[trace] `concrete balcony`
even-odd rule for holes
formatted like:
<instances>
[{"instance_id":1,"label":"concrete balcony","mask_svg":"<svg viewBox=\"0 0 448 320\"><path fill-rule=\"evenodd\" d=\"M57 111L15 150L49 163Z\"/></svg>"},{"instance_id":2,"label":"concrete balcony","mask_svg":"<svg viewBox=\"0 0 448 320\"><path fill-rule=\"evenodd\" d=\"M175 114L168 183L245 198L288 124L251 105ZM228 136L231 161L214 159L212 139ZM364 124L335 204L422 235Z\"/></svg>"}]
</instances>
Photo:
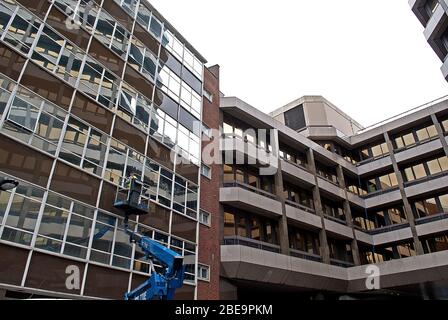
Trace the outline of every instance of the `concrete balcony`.
<instances>
[{"instance_id":1,"label":"concrete balcony","mask_svg":"<svg viewBox=\"0 0 448 320\"><path fill-rule=\"evenodd\" d=\"M321 217L316 215L313 210L304 207L297 204L293 204L287 201L286 206L286 214L288 219L301 225L315 229L322 229L322 224Z\"/></svg>"},{"instance_id":2,"label":"concrete balcony","mask_svg":"<svg viewBox=\"0 0 448 320\"><path fill-rule=\"evenodd\" d=\"M372 237L373 241L373 245L378 246L384 245L401 241L412 239L412 233L410 228L408 227L407 227L399 229L375 234Z\"/></svg>"},{"instance_id":3,"label":"concrete balcony","mask_svg":"<svg viewBox=\"0 0 448 320\"><path fill-rule=\"evenodd\" d=\"M331 194L336 197L337 197L341 200L345 200L345 190L343 189L339 186L319 176L317 178L319 188Z\"/></svg>"},{"instance_id":4,"label":"concrete balcony","mask_svg":"<svg viewBox=\"0 0 448 320\"><path fill-rule=\"evenodd\" d=\"M440 191L447 189L448 185L448 172L444 172L437 175L431 176L424 179L414 181L410 183L405 183L405 191L408 198L428 193Z\"/></svg>"},{"instance_id":5,"label":"concrete balcony","mask_svg":"<svg viewBox=\"0 0 448 320\"><path fill-rule=\"evenodd\" d=\"M381 289L391 289L395 288L399 289L404 286L419 285L420 283L435 282L445 282L448 278L448 251L433 253L412 257L384 262L375 265L379 268L380 282ZM348 292L355 292L366 291L366 279L371 274L367 272L367 265L347 268L348 288Z\"/></svg>"},{"instance_id":6,"label":"concrete balcony","mask_svg":"<svg viewBox=\"0 0 448 320\"><path fill-rule=\"evenodd\" d=\"M395 151L395 157L398 163L411 159L414 159L417 154L420 158L430 154L434 153L439 150L442 150L442 142L437 138L432 140L421 143L409 148L401 150Z\"/></svg>"},{"instance_id":7,"label":"concrete balcony","mask_svg":"<svg viewBox=\"0 0 448 320\"><path fill-rule=\"evenodd\" d=\"M347 198L349 202L363 208L365 207L365 199L362 198L356 194L353 193L349 191L347 191Z\"/></svg>"},{"instance_id":8,"label":"concrete balcony","mask_svg":"<svg viewBox=\"0 0 448 320\"><path fill-rule=\"evenodd\" d=\"M223 245L221 248L221 264L223 276L230 279L258 282L260 283L281 285L305 290L314 289L312 290L346 291L347 282L346 281L346 269L339 267L305 259L280 254L254 248L238 245Z\"/></svg>"},{"instance_id":9,"label":"concrete balcony","mask_svg":"<svg viewBox=\"0 0 448 320\"><path fill-rule=\"evenodd\" d=\"M392 166L392 161L389 155L376 159L365 162L362 162L358 165L357 170L358 175L362 176L373 172L379 171Z\"/></svg>"},{"instance_id":10,"label":"concrete balcony","mask_svg":"<svg viewBox=\"0 0 448 320\"><path fill-rule=\"evenodd\" d=\"M324 220L325 230L335 236L340 238L349 239L353 239L354 237L353 233L352 228L340 223L331 220L327 218L324 218Z\"/></svg>"},{"instance_id":11,"label":"concrete balcony","mask_svg":"<svg viewBox=\"0 0 448 320\"><path fill-rule=\"evenodd\" d=\"M283 172L291 178L295 180L300 180L306 182L306 183L311 185L315 185L315 182L314 175L310 172L304 168L300 166L284 160L281 160L281 167Z\"/></svg>"},{"instance_id":12,"label":"concrete balcony","mask_svg":"<svg viewBox=\"0 0 448 320\"><path fill-rule=\"evenodd\" d=\"M262 214L274 218L282 217L282 207L281 202L275 200L275 196L262 190L257 189L250 186L236 182L231 183L226 183L220 190L220 202L223 204L227 204L237 208L241 208L241 209Z\"/></svg>"},{"instance_id":13,"label":"concrete balcony","mask_svg":"<svg viewBox=\"0 0 448 320\"><path fill-rule=\"evenodd\" d=\"M448 232L448 213L439 213L441 214L432 215L427 217L421 218L416 220L416 228L418 236L425 236L444 232Z\"/></svg>"},{"instance_id":14,"label":"concrete balcony","mask_svg":"<svg viewBox=\"0 0 448 320\"><path fill-rule=\"evenodd\" d=\"M367 209L373 208L384 205L394 202L400 201L402 199L400 191L398 188L394 188L396 189L390 189L383 191L378 192L369 194L364 200L365 200L365 205Z\"/></svg>"}]
</instances>

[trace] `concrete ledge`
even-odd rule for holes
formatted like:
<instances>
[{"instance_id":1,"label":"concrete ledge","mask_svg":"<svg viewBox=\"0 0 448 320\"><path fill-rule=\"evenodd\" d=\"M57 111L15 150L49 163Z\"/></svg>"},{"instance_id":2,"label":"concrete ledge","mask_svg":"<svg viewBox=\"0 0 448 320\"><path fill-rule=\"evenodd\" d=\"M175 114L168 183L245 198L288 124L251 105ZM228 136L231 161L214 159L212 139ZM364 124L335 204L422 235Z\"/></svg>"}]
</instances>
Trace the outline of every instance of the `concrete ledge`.
<instances>
[{"instance_id":1,"label":"concrete ledge","mask_svg":"<svg viewBox=\"0 0 448 320\"><path fill-rule=\"evenodd\" d=\"M444 232L448 230L448 219L442 219L444 220L439 220L431 222L418 225L416 227L417 232L418 236L422 236L440 233L440 232Z\"/></svg>"},{"instance_id":2,"label":"concrete ledge","mask_svg":"<svg viewBox=\"0 0 448 320\"><path fill-rule=\"evenodd\" d=\"M302 180L308 184L315 186L315 182L314 175L299 166L292 164L287 161L281 160L281 163L282 171L294 179L298 180Z\"/></svg>"},{"instance_id":3,"label":"concrete ledge","mask_svg":"<svg viewBox=\"0 0 448 320\"><path fill-rule=\"evenodd\" d=\"M411 159L415 159L417 154L419 157L423 157L432 153L434 153L439 150L443 151L443 147L441 142L440 139L436 139L416 146L402 151L395 154L395 156L397 163L400 163L407 160Z\"/></svg>"},{"instance_id":4,"label":"concrete ledge","mask_svg":"<svg viewBox=\"0 0 448 320\"><path fill-rule=\"evenodd\" d=\"M286 212L287 218L297 222L300 224L314 228L321 229L322 229L322 226L321 217L318 216L295 207L286 204Z\"/></svg>"},{"instance_id":5,"label":"concrete ledge","mask_svg":"<svg viewBox=\"0 0 448 320\"><path fill-rule=\"evenodd\" d=\"M339 198L339 200L344 200L345 198L345 190L338 186L333 184L326 180L320 177L317 178L319 188Z\"/></svg>"},{"instance_id":6,"label":"concrete ledge","mask_svg":"<svg viewBox=\"0 0 448 320\"><path fill-rule=\"evenodd\" d=\"M414 184L405 188L405 193L408 198L413 197L420 195L437 191L441 191L447 189L448 189L448 175L446 176L440 176L436 178L430 180L426 180L419 183Z\"/></svg>"},{"instance_id":7,"label":"concrete ledge","mask_svg":"<svg viewBox=\"0 0 448 320\"><path fill-rule=\"evenodd\" d=\"M224 187L220 189L220 202L222 203L231 205L237 208L254 211L271 217L278 217L282 216L282 207L280 202L275 200L248 190L238 187Z\"/></svg>"},{"instance_id":8,"label":"concrete ledge","mask_svg":"<svg viewBox=\"0 0 448 320\"><path fill-rule=\"evenodd\" d=\"M392 191L372 196L373 197L367 198L365 200L365 204L367 209L373 208L384 205L394 202L400 201L402 199L401 194L399 189L397 189Z\"/></svg>"},{"instance_id":9,"label":"concrete ledge","mask_svg":"<svg viewBox=\"0 0 448 320\"><path fill-rule=\"evenodd\" d=\"M400 229L388 232L380 233L381 234L376 234L372 236L373 240L373 245L378 246L405 240L412 239L412 234L411 230L408 226L407 228Z\"/></svg>"},{"instance_id":10,"label":"concrete ledge","mask_svg":"<svg viewBox=\"0 0 448 320\"><path fill-rule=\"evenodd\" d=\"M384 157L368 162L357 167L358 173L358 175L362 176L366 174L369 174L373 172L381 170L385 168L393 166L392 165L392 161L389 155Z\"/></svg>"},{"instance_id":11,"label":"concrete ledge","mask_svg":"<svg viewBox=\"0 0 448 320\"><path fill-rule=\"evenodd\" d=\"M324 222L325 228L326 231L340 237L348 239L353 239L354 237L353 232L351 228L347 226L333 221L328 219L324 218Z\"/></svg>"}]
</instances>

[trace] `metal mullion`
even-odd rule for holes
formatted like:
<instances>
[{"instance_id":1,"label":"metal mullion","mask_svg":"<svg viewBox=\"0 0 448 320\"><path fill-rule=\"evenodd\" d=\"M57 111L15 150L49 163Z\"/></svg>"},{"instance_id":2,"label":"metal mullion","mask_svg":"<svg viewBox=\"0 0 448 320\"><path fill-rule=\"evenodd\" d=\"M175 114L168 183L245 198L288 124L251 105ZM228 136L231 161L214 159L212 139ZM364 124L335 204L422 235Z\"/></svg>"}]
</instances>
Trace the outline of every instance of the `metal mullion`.
<instances>
[{"instance_id":1,"label":"metal mullion","mask_svg":"<svg viewBox=\"0 0 448 320\"><path fill-rule=\"evenodd\" d=\"M74 203L72 200L69 211L69 216L68 214L66 225L64 229L64 231L61 248L60 253L63 254L65 248L65 244L69 227L71 220L74 204Z\"/></svg>"},{"instance_id":2,"label":"metal mullion","mask_svg":"<svg viewBox=\"0 0 448 320\"><path fill-rule=\"evenodd\" d=\"M47 189L44 194L42 200L41 205L35 227L33 234L32 240L30 245L32 249L35 247L35 244L42 220L44 211L45 209L49 191ZM50 178L49 181L50 183Z\"/></svg>"},{"instance_id":3,"label":"metal mullion","mask_svg":"<svg viewBox=\"0 0 448 320\"><path fill-rule=\"evenodd\" d=\"M86 141L85 145L84 143L83 151L81 157L80 167L83 168L84 160L87 151L87 147L89 143L91 132L92 129L89 124L88 131Z\"/></svg>"},{"instance_id":4,"label":"metal mullion","mask_svg":"<svg viewBox=\"0 0 448 320\"><path fill-rule=\"evenodd\" d=\"M7 25L5 27L3 35L0 38L0 40L4 40L5 37L8 32L9 28L11 27L12 23L14 20L20 8L21 7L16 4L16 7L13 12L11 16L11 18Z\"/></svg>"},{"instance_id":5,"label":"metal mullion","mask_svg":"<svg viewBox=\"0 0 448 320\"><path fill-rule=\"evenodd\" d=\"M16 189L14 189L8 194L10 194L10 198L9 198L7 206L5 211L5 215L3 217L2 225L0 225L0 240L3 234L3 231L6 225L6 221L8 217L12 204Z\"/></svg>"},{"instance_id":6,"label":"metal mullion","mask_svg":"<svg viewBox=\"0 0 448 320\"><path fill-rule=\"evenodd\" d=\"M87 251L86 258L87 261L90 261L90 257L93 243L93 234L94 234L97 223L97 218L99 210L100 209L96 209L94 213L94 216L92 222L92 229L87 247Z\"/></svg>"},{"instance_id":7,"label":"metal mullion","mask_svg":"<svg viewBox=\"0 0 448 320\"><path fill-rule=\"evenodd\" d=\"M19 87L18 83L15 83L14 81L14 87L10 93L10 96L7 103L3 114L1 118L0 119L0 128L2 128L5 121L9 112L16 95ZM8 79L7 81L9 81Z\"/></svg>"},{"instance_id":8,"label":"metal mullion","mask_svg":"<svg viewBox=\"0 0 448 320\"><path fill-rule=\"evenodd\" d=\"M116 237L118 229L118 218L115 218L115 222L113 238L112 246L111 250L111 254L109 264L111 266L113 265L113 261L115 245Z\"/></svg>"}]
</instances>

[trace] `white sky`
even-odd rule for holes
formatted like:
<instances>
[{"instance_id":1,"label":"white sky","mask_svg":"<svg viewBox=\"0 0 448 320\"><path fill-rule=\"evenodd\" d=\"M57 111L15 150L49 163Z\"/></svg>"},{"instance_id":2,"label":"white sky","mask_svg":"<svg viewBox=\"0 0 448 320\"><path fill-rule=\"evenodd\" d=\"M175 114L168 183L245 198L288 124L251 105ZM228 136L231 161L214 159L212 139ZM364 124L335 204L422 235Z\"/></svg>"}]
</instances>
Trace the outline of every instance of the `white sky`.
<instances>
[{"instance_id":1,"label":"white sky","mask_svg":"<svg viewBox=\"0 0 448 320\"><path fill-rule=\"evenodd\" d=\"M410 9L407 0L318 0L165 0L149 0L208 61L209 66L218 63L221 67L221 91L228 96L237 96L257 108L267 113L303 95L322 95L362 124L366 126L448 94L448 85L443 78L440 68L442 63L424 39L422 26Z\"/></svg>"}]
</instances>

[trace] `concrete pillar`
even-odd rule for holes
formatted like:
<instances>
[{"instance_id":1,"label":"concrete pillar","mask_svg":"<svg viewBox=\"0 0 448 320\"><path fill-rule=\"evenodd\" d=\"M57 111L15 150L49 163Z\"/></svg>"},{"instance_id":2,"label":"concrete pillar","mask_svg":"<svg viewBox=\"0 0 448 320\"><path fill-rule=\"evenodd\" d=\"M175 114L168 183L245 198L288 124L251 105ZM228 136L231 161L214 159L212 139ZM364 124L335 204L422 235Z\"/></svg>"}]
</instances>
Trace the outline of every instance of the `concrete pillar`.
<instances>
[{"instance_id":1,"label":"concrete pillar","mask_svg":"<svg viewBox=\"0 0 448 320\"><path fill-rule=\"evenodd\" d=\"M326 232L325 227L324 216L322 208L322 205L320 193L318 185L318 181L313 150L310 147L307 151L307 158L308 168L314 176L315 180L315 186L313 189L313 200L316 214L321 217L322 228L319 233L319 239L322 258L324 263L330 264L330 252Z\"/></svg>"},{"instance_id":2,"label":"concrete pillar","mask_svg":"<svg viewBox=\"0 0 448 320\"><path fill-rule=\"evenodd\" d=\"M290 253L289 237L288 230L288 226L286 212L286 208L285 199L283 193L284 189L283 184L283 178L282 171L281 162L279 157L277 157L278 168L275 174L274 178L275 190L275 194L278 201L281 202L282 210L282 215L279 221L279 236L281 253L287 255L291 254ZM279 132L275 131L274 139L271 143L273 149L279 150L279 142L278 133ZM278 152L274 150L273 154L278 156ZM272 135L271 138L272 141Z\"/></svg>"},{"instance_id":3,"label":"concrete pillar","mask_svg":"<svg viewBox=\"0 0 448 320\"><path fill-rule=\"evenodd\" d=\"M394 171L396 175L400 192L403 202L405 214L408 222L410 226L413 238L415 250L418 256L424 254L423 248L421 243L418 237L416 228L415 223L415 219L412 210L411 206L408 200L405 192L404 181L402 175L395 158L394 153L394 148L389 136L388 132L384 132L384 137L388 147Z\"/></svg>"},{"instance_id":4,"label":"concrete pillar","mask_svg":"<svg viewBox=\"0 0 448 320\"><path fill-rule=\"evenodd\" d=\"M356 237L355 230L353 226L353 221L351 211L350 203L348 199L348 192L346 188L345 179L343 172L343 169L341 165L337 165L337 173L338 179L340 183L340 187L344 189L345 198L343 202L345 215L346 216L347 226L351 228L353 233L354 238L351 245L353 258L355 266L356 265L361 265L359 250Z\"/></svg>"},{"instance_id":5,"label":"concrete pillar","mask_svg":"<svg viewBox=\"0 0 448 320\"><path fill-rule=\"evenodd\" d=\"M446 142L444 132L442 127L435 114L431 114L431 118L434 124L437 131L438 135L443 147L446 156L448 156L448 143Z\"/></svg>"}]
</instances>

